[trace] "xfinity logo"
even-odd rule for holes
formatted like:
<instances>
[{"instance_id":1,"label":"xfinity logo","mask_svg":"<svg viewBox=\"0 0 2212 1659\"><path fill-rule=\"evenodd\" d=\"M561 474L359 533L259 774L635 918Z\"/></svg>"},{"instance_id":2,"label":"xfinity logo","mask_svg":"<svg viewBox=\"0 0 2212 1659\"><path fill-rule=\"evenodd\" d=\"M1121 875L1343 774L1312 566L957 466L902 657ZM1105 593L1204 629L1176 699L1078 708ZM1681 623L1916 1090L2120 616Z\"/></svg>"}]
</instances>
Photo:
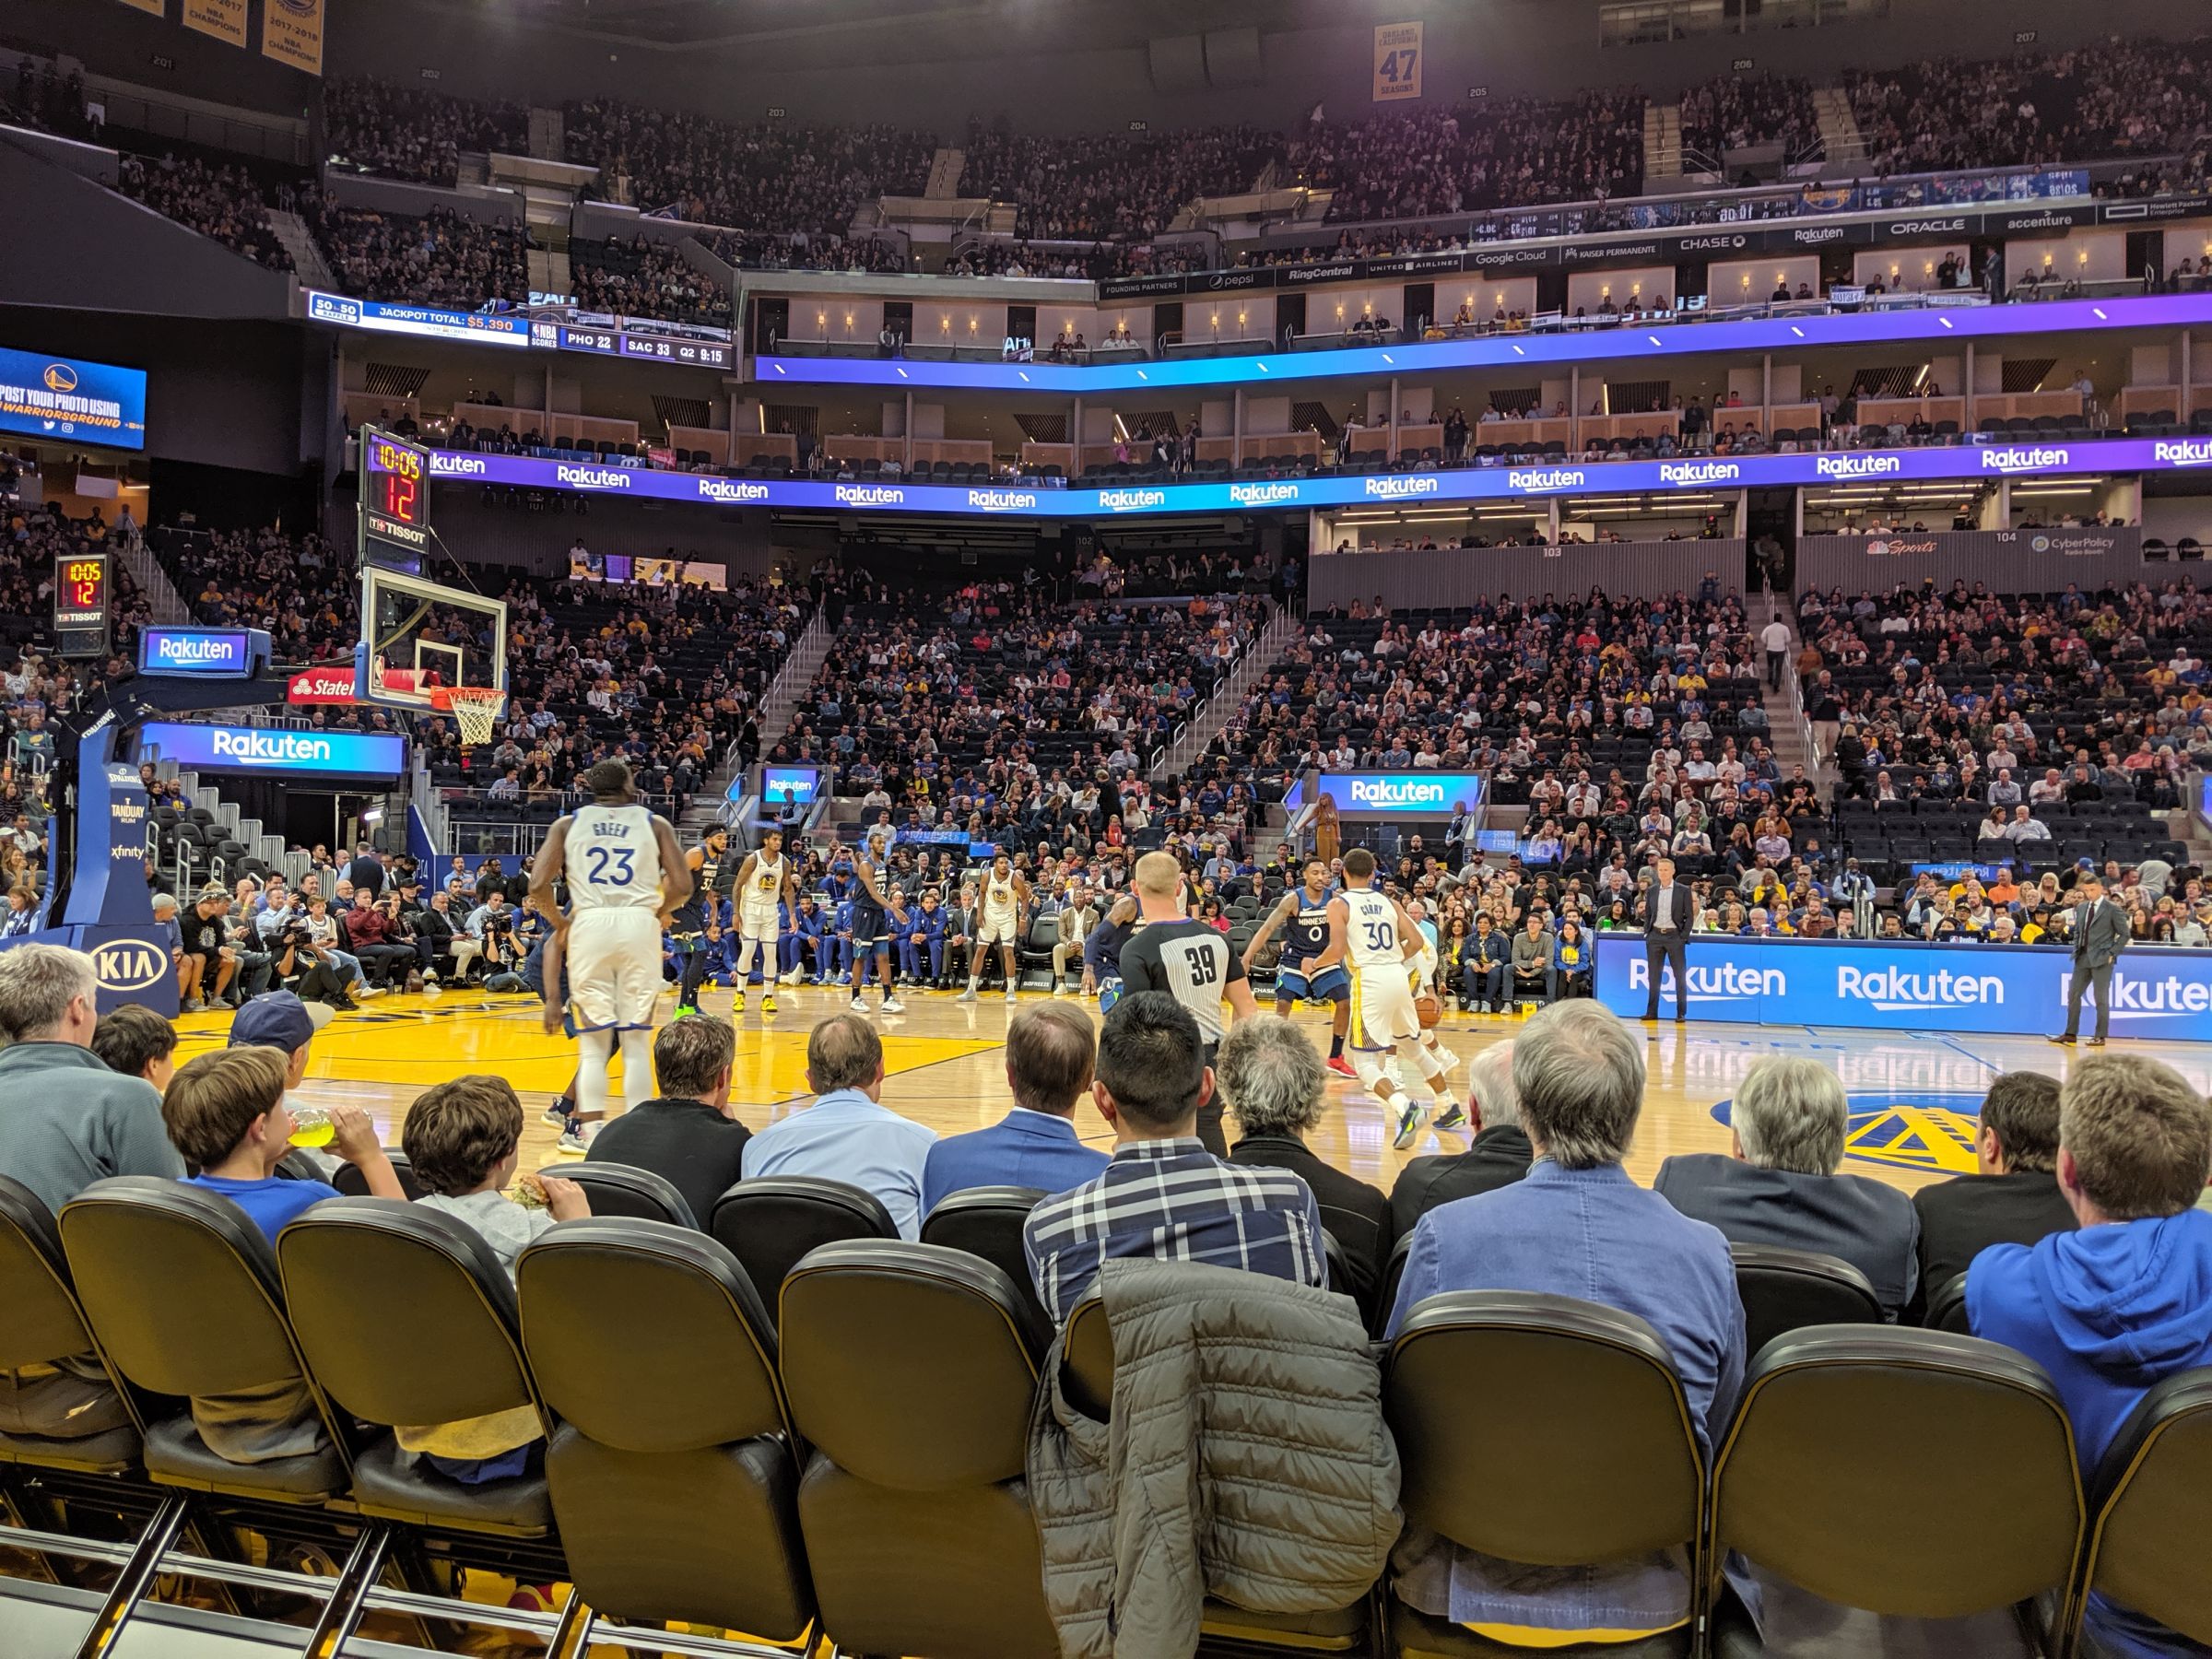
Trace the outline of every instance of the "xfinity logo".
<instances>
[{"instance_id":1,"label":"xfinity logo","mask_svg":"<svg viewBox=\"0 0 2212 1659\"><path fill-rule=\"evenodd\" d=\"M1673 485L1700 485L1735 481L1740 476L1740 466L1734 463L1688 462L1685 463L1661 463L1660 478L1663 483Z\"/></svg>"},{"instance_id":2,"label":"xfinity logo","mask_svg":"<svg viewBox=\"0 0 2212 1659\"><path fill-rule=\"evenodd\" d=\"M283 765L331 761L334 748L327 738L257 730L216 728L209 735L212 754L218 758L252 765Z\"/></svg>"},{"instance_id":3,"label":"xfinity logo","mask_svg":"<svg viewBox=\"0 0 2212 1659\"><path fill-rule=\"evenodd\" d=\"M1366 480L1364 487L1366 496L1371 499L1399 499L1437 494L1441 488L1441 481L1431 475L1397 477L1371 477Z\"/></svg>"},{"instance_id":4,"label":"xfinity logo","mask_svg":"<svg viewBox=\"0 0 2212 1659\"><path fill-rule=\"evenodd\" d=\"M699 490L701 498L724 502L755 502L767 500L771 493L768 485L758 482L745 482L715 477L699 479Z\"/></svg>"},{"instance_id":5,"label":"xfinity logo","mask_svg":"<svg viewBox=\"0 0 2212 1659\"><path fill-rule=\"evenodd\" d=\"M835 500L838 505L859 507L900 506L903 504L904 489L889 487L841 485L835 486Z\"/></svg>"},{"instance_id":6,"label":"xfinity logo","mask_svg":"<svg viewBox=\"0 0 2212 1659\"><path fill-rule=\"evenodd\" d=\"M2177 466L2196 466L2212 465L2212 439L2158 440L2154 443L2154 461Z\"/></svg>"},{"instance_id":7,"label":"xfinity logo","mask_svg":"<svg viewBox=\"0 0 2212 1659\"><path fill-rule=\"evenodd\" d=\"M1444 806L1445 785L1440 782L1353 779L1348 782L1347 793L1354 806L1382 809Z\"/></svg>"},{"instance_id":8,"label":"xfinity logo","mask_svg":"<svg viewBox=\"0 0 2212 1659\"><path fill-rule=\"evenodd\" d=\"M2043 468L2064 468L2069 465L2069 452L2064 448L2008 446L1984 449L1982 453L1981 465L1983 470L1994 470L2006 473L2033 471Z\"/></svg>"},{"instance_id":9,"label":"xfinity logo","mask_svg":"<svg viewBox=\"0 0 2212 1659\"><path fill-rule=\"evenodd\" d=\"M969 507L979 511L994 512L1030 510L1038 506L1038 498L1034 493L994 488L971 489L967 492Z\"/></svg>"},{"instance_id":10,"label":"xfinity logo","mask_svg":"<svg viewBox=\"0 0 2212 1659\"><path fill-rule=\"evenodd\" d=\"M1965 231L1967 221L1963 217L1948 218L1892 221L1886 229L1886 234L1893 236L1925 234L1949 234Z\"/></svg>"},{"instance_id":11,"label":"xfinity logo","mask_svg":"<svg viewBox=\"0 0 2212 1659\"><path fill-rule=\"evenodd\" d=\"M1230 486L1231 503L1241 506L1263 506L1288 502L1294 503L1300 500L1300 486L1291 482L1270 483Z\"/></svg>"},{"instance_id":12,"label":"xfinity logo","mask_svg":"<svg viewBox=\"0 0 2212 1659\"><path fill-rule=\"evenodd\" d=\"M1136 511L1165 506L1167 498L1163 489L1150 489L1113 488L1100 491L1100 507L1112 512Z\"/></svg>"},{"instance_id":13,"label":"xfinity logo","mask_svg":"<svg viewBox=\"0 0 2212 1659\"><path fill-rule=\"evenodd\" d=\"M1585 473L1579 469L1509 469L1508 479L1509 487L1515 490L1536 492L1581 488L1585 482Z\"/></svg>"},{"instance_id":14,"label":"xfinity logo","mask_svg":"<svg viewBox=\"0 0 2212 1659\"><path fill-rule=\"evenodd\" d=\"M140 941L118 940L99 947L90 953L99 984L105 989L121 993L151 987L171 970L165 954Z\"/></svg>"},{"instance_id":15,"label":"xfinity logo","mask_svg":"<svg viewBox=\"0 0 2212 1659\"><path fill-rule=\"evenodd\" d=\"M1851 478L1896 474L1901 472L1901 460L1899 456L1876 454L1857 456L1820 456L1816 459L1816 476L1827 478Z\"/></svg>"},{"instance_id":16,"label":"xfinity logo","mask_svg":"<svg viewBox=\"0 0 2212 1659\"><path fill-rule=\"evenodd\" d=\"M1787 993L1786 976L1781 969L1752 969L1730 961L1717 964L1692 964L1688 974L1689 1000L1693 1005L1749 1000L1767 995L1783 995ZM1649 992L1651 985L1649 961L1632 958L1629 966L1629 990ZM1672 994L1675 978L1670 969L1663 972L1660 983L1663 993Z\"/></svg>"},{"instance_id":17,"label":"xfinity logo","mask_svg":"<svg viewBox=\"0 0 2212 1659\"><path fill-rule=\"evenodd\" d=\"M628 473L620 469L562 465L556 467L557 480L561 484L575 488L625 490L629 488L631 480Z\"/></svg>"},{"instance_id":18,"label":"xfinity logo","mask_svg":"<svg viewBox=\"0 0 2212 1659\"><path fill-rule=\"evenodd\" d=\"M486 463L478 457L434 451L430 457L430 470L434 476L444 477L483 476L488 470Z\"/></svg>"},{"instance_id":19,"label":"xfinity logo","mask_svg":"<svg viewBox=\"0 0 2212 1659\"><path fill-rule=\"evenodd\" d=\"M1917 973L1895 967L1867 971L1842 965L1837 971L1837 996L1862 1001L1883 1012L1936 1011L1951 1007L2005 1003L2005 985L2000 976L1955 973L1947 968Z\"/></svg>"}]
</instances>

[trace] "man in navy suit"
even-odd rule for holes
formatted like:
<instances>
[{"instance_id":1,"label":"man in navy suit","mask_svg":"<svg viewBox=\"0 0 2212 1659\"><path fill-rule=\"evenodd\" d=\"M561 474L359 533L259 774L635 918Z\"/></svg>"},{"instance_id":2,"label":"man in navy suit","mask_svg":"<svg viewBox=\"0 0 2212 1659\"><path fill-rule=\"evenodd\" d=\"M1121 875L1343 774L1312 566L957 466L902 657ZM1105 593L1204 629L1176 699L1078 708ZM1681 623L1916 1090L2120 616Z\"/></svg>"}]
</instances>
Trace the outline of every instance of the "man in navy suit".
<instances>
[{"instance_id":1,"label":"man in navy suit","mask_svg":"<svg viewBox=\"0 0 2212 1659\"><path fill-rule=\"evenodd\" d=\"M1644 929L1648 981L1646 1021L1656 1021L1659 1017L1663 968L1672 968L1676 990L1675 1018L1680 1024L1688 1018L1687 945L1696 912L1695 896L1688 882L1677 883L1677 867L1672 858L1661 857L1655 863L1653 876L1636 905L1636 919Z\"/></svg>"},{"instance_id":2,"label":"man in navy suit","mask_svg":"<svg viewBox=\"0 0 2212 1659\"><path fill-rule=\"evenodd\" d=\"M1050 1003L1026 1008L1010 1023L1006 1040L1006 1079L1016 1105L1000 1123L992 1127L939 1140L929 1151L924 1172L922 1208L924 1217L948 1194L977 1186L1011 1185L1057 1194L1096 1179L1111 1161L1107 1150L1082 1145L1073 1120L1077 1102L1091 1088L1097 1041L1088 1011L1071 1003Z\"/></svg>"}]
</instances>

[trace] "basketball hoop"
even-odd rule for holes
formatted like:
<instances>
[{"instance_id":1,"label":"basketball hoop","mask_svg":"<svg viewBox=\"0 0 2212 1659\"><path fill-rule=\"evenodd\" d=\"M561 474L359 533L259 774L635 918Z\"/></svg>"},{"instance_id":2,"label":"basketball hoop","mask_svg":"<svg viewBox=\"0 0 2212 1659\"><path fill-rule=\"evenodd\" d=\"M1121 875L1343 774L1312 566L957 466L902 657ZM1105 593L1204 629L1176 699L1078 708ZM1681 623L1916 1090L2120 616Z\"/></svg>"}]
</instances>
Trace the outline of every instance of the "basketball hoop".
<instances>
[{"instance_id":1,"label":"basketball hoop","mask_svg":"<svg viewBox=\"0 0 2212 1659\"><path fill-rule=\"evenodd\" d=\"M505 694L491 687L458 687L435 688L431 694L434 701L455 720L464 742L472 745L487 743L492 738L497 720L505 701Z\"/></svg>"}]
</instances>

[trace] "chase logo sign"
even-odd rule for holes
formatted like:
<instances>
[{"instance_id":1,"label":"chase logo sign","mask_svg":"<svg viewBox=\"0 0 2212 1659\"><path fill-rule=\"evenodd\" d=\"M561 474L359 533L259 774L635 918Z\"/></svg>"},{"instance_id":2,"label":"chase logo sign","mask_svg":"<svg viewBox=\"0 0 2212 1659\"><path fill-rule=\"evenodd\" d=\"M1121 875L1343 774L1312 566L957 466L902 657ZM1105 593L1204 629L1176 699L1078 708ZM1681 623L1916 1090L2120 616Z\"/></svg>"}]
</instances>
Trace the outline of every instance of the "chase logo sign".
<instances>
[{"instance_id":1,"label":"chase logo sign","mask_svg":"<svg viewBox=\"0 0 2212 1659\"><path fill-rule=\"evenodd\" d=\"M147 943L131 940L119 940L100 946L90 952L98 982L102 989L117 993L142 990L153 985L172 971L166 955Z\"/></svg>"},{"instance_id":2,"label":"chase logo sign","mask_svg":"<svg viewBox=\"0 0 2212 1659\"><path fill-rule=\"evenodd\" d=\"M1947 1175L1975 1172L1973 1147L1981 1101L1978 1096L1940 1093L1883 1093L1848 1094L1847 1158L1884 1167ZM1724 1099L1711 1108L1715 1122L1730 1124L1733 1101Z\"/></svg>"}]
</instances>

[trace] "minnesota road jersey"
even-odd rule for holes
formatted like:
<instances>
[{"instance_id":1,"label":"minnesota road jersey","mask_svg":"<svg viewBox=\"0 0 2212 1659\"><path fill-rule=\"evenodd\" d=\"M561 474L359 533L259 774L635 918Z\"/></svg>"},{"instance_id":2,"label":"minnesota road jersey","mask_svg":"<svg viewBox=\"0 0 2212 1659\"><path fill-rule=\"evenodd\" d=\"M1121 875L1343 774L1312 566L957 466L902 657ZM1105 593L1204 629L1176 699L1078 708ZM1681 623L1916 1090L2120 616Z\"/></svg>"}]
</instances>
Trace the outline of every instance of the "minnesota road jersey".
<instances>
[{"instance_id":1,"label":"minnesota road jersey","mask_svg":"<svg viewBox=\"0 0 2212 1659\"><path fill-rule=\"evenodd\" d=\"M576 812L571 822L565 843L565 876L572 914L594 909L657 908L661 901L662 868L651 812L640 805L590 806Z\"/></svg>"},{"instance_id":2,"label":"minnesota road jersey","mask_svg":"<svg viewBox=\"0 0 2212 1659\"><path fill-rule=\"evenodd\" d=\"M1394 904L1385 896L1371 889L1347 889L1341 894L1347 910L1348 958L1356 969L1403 969L1405 960L1397 926Z\"/></svg>"},{"instance_id":3,"label":"minnesota road jersey","mask_svg":"<svg viewBox=\"0 0 2212 1659\"><path fill-rule=\"evenodd\" d=\"M1222 999L1229 984L1245 977L1241 960L1222 934L1200 921L1182 920L1147 924L1123 947L1118 959L1125 993L1161 991L1171 994L1195 1018L1206 1044L1218 1044L1223 1034Z\"/></svg>"},{"instance_id":4,"label":"minnesota road jersey","mask_svg":"<svg viewBox=\"0 0 2212 1659\"><path fill-rule=\"evenodd\" d=\"M1327 946L1329 935L1327 911L1332 894L1325 894L1317 904L1311 901L1302 887L1292 895L1296 907L1287 924L1280 959L1285 965L1292 967L1320 954Z\"/></svg>"}]
</instances>

